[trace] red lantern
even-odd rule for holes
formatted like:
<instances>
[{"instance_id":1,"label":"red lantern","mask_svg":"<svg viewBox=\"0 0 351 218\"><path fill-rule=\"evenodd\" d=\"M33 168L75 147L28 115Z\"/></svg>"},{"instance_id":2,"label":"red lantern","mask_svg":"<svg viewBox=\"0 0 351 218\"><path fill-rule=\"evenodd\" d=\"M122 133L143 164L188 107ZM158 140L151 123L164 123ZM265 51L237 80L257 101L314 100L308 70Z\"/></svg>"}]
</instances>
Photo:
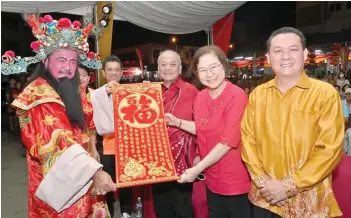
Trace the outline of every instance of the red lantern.
<instances>
[{"instance_id":1,"label":"red lantern","mask_svg":"<svg viewBox=\"0 0 351 218\"><path fill-rule=\"evenodd\" d=\"M341 47L340 44L335 43L329 47L331 48L331 49L335 51L339 51Z\"/></svg>"}]
</instances>

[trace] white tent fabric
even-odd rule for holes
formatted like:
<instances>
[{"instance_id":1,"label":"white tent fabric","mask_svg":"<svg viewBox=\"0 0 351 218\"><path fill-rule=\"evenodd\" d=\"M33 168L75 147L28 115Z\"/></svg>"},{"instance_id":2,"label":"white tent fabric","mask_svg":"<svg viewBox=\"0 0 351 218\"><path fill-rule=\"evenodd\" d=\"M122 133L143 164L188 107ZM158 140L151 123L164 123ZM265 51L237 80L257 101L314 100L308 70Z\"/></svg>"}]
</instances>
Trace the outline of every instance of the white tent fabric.
<instances>
[{"instance_id":1,"label":"white tent fabric","mask_svg":"<svg viewBox=\"0 0 351 218\"><path fill-rule=\"evenodd\" d=\"M47 13L58 12L63 13L68 10L79 8L86 6L91 6L95 4L97 2L93 1L60 1L6 1L2 1L1 4L1 11L17 13L24 13L22 12L31 13L35 12L39 9L40 13ZM79 14L82 15L87 12L83 10L83 14Z\"/></svg>"},{"instance_id":2,"label":"white tent fabric","mask_svg":"<svg viewBox=\"0 0 351 218\"><path fill-rule=\"evenodd\" d=\"M120 1L115 2L114 19L129 21L129 22L147 29L164 33L175 34L183 34L206 30L218 20L239 7L246 2L231 1L223 2L219 1L207 2L185 2L181 1L177 2L144 2L134 1L132 2ZM7 2L1 1L1 11L18 13L29 12L35 12L38 8L41 13L57 12L73 14L79 15L83 15L91 11L92 6L97 2L93 1L55 1L43 2L35 1L5 1Z\"/></svg>"},{"instance_id":3,"label":"white tent fabric","mask_svg":"<svg viewBox=\"0 0 351 218\"><path fill-rule=\"evenodd\" d=\"M222 1L204 2L201 1L197 2L193 1L185 2L181 1L175 2L164 2L160 1L148 2L121 2L117 1L115 9L115 14L121 17L125 20L147 29L164 33L175 34L183 34L195 32L207 29L218 20L242 5L246 2L233 1L221 2Z\"/></svg>"},{"instance_id":4,"label":"white tent fabric","mask_svg":"<svg viewBox=\"0 0 351 218\"><path fill-rule=\"evenodd\" d=\"M47 13L58 12L62 13L78 15L82 16L92 11L94 6L96 2L94 1L80 2L74 1L76 2L45 2L41 1L11 2L7 2L1 1L1 11L17 13L24 13L22 12L30 13L35 12L39 9L40 13ZM124 20L124 19L115 14L114 16L114 20Z\"/></svg>"},{"instance_id":5,"label":"white tent fabric","mask_svg":"<svg viewBox=\"0 0 351 218\"><path fill-rule=\"evenodd\" d=\"M82 7L69 10L63 11L62 12L62 13L78 15L82 15L82 16L86 14L87 13L91 12L93 10L93 6L86 6ZM114 15L114 20L117 20L124 21L124 19L115 14Z\"/></svg>"}]
</instances>

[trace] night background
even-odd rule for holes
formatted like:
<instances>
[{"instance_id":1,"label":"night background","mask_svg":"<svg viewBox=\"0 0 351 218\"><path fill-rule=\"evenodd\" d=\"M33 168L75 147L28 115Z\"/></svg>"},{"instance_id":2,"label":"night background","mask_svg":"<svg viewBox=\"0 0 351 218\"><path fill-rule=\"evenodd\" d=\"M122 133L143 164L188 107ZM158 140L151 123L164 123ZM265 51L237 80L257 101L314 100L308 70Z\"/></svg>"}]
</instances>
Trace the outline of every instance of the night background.
<instances>
[{"instance_id":1,"label":"night background","mask_svg":"<svg viewBox=\"0 0 351 218\"><path fill-rule=\"evenodd\" d=\"M235 44L236 48L231 50L228 56L233 52L241 50L245 50L258 49L264 47L264 42L272 31L283 26L296 26L296 2L247 2L235 11L231 42ZM169 44L171 36L176 36L179 45L186 45L199 47L207 44L207 39L206 32L202 31L190 34L180 35L175 35L165 34L148 30L125 21L114 21L113 29L113 37L112 50L148 43L152 43ZM6 33L6 29L16 30L18 25L25 25L20 14L1 12L2 22L2 38L4 39L3 34ZM25 45L21 50L22 56L27 55L31 55L31 51L29 46L30 42L34 40L29 27L23 28L24 34L21 38L21 43ZM16 49L21 45L15 45L10 41L6 41L2 40L2 53L8 49L14 50L17 54ZM80 19L80 16L56 13L50 13L55 17L60 17L64 16L69 18ZM245 26L243 30L242 26Z\"/></svg>"},{"instance_id":2,"label":"night background","mask_svg":"<svg viewBox=\"0 0 351 218\"><path fill-rule=\"evenodd\" d=\"M324 15L322 19L329 19L332 13L337 13L337 10L345 9L345 18L350 19L351 2L344 2L342 8L340 2L315 2L315 5L309 6L310 2L296 2L292 1L274 2L247 2L235 11L231 38L231 42L234 46L228 53L228 59L241 52L248 52L261 51L265 49L265 43L272 31L281 27L286 26L297 27L297 20L300 20L300 26L326 22L318 18L322 11ZM113 30L112 51L117 49L149 43L170 44L170 38L174 36L177 37L177 44L182 45L199 47L207 44L207 39L206 32L202 31L190 34L178 35L165 34L145 29L126 21L114 21ZM29 27L22 28L24 24L20 14L3 12L1 13L2 31L2 53L9 49L13 50L23 56L32 54L29 46L30 42L34 40ZM318 33L305 34L309 45L319 43L329 43L332 41L337 41L350 40L351 28L340 27L340 31L326 31L322 34ZM53 17L59 18L64 16L73 19L81 19L81 17L73 15L56 13L51 13ZM7 30L15 31L19 30L23 31L16 36L6 37ZM301 5L302 10L297 10L297 5ZM20 37L20 40L16 40L16 37Z\"/></svg>"},{"instance_id":3,"label":"night background","mask_svg":"<svg viewBox=\"0 0 351 218\"><path fill-rule=\"evenodd\" d=\"M283 26L296 26L296 2L260 2L248 2L246 3L235 11L231 42L236 44L238 49L254 49L261 48L265 41L269 36L272 31ZM150 42L166 44L170 42L170 37L175 35L164 34L148 30L137 26L128 22L120 21L114 21L113 48L121 48ZM196 33L181 35L176 35L178 39L178 43L184 45L197 46L204 46L207 42L207 38L205 30ZM241 33L239 28L237 28L237 22L240 25L244 24L246 27L246 33Z\"/></svg>"}]
</instances>

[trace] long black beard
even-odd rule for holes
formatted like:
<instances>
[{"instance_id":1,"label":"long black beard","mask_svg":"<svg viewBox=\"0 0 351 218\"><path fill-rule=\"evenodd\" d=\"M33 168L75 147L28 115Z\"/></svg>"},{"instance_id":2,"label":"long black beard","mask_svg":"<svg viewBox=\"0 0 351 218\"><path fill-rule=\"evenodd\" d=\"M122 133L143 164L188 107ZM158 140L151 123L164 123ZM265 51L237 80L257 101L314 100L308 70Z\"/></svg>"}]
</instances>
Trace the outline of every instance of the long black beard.
<instances>
[{"instance_id":1,"label":"long black beard","mask_svg":"<svg viewBox=\"0 0 351 218\"><path fill-rule=\"evenodd\" d=\"M47 81L60 96L65 106L68 117L72 126L77 127L83 130L85 129L84 115L81 98L79 86L80 81L77 72L71 80L65 77L57 80L52 77L51 73L46 70L45 75L43 78L47 80Z\"/></svg>"},{"instance_id":2,"label":"long black beard","mask_svg":"<svg viewBox=\"0 0 351 218\"><path fill-rule=\"evenodd\" d=\"M47 69L43 66L38 66L37 71L30 80L33 80L38 77L41 77L46 80L49 84L58 94L62 100L65 106L66 112L69 120L72 127L77 127L81 129L81 130L85 130L85 124L83 108L80 94L79 83L80 83L79 79L79 75L77 72L74 77L75 78L70 79L66 78L67 77L56 80Z\"/></svg>"}]
</instances>

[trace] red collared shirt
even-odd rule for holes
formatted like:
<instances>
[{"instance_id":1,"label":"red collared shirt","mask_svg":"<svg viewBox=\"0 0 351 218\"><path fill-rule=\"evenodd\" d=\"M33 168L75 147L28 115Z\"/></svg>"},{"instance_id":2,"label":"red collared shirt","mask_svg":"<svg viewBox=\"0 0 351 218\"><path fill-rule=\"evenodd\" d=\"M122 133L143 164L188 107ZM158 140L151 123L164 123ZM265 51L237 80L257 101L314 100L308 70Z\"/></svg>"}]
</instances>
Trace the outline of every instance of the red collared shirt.
<instances>
[{"instance_id":1,"label":"red collared shirt","mask_svg":"<svg viewBox=\"0 0 351 218\"><path fill-rule=\"evenodd\" d=\"M226 87L220 95L214 99L209 95L209 90L205 89L198 94L194 104L194 116L201 160L219 143L225 144L233 148L215 164L205 170L206 182L207 186L212 192L227 196L248 193L250 188L250 180L248 172L241 158L241 138L240 123L248 101L247 94L240 88L227 81Z\"/></svg>"},{"instance_id":2,"label":"red collared shirt","mask_svg":"<svg viewBox=\"0 0 351 218\"><path fill-rule=\"evenodd\" d=\"M171 84L169 88L163 87L163 101L164 109L165 113L171 113L175 116L179 118L184 120L193 121L193 105L198 92L195 86L182 80L183 79L178 78L175 82ZM193 166L193 160L196 154L196 137L182 130L177 127L168 126L168 132L173 158L175 163L176 169L177 174L180 175L187 169Z\"/></svg>"}]
</instances>

